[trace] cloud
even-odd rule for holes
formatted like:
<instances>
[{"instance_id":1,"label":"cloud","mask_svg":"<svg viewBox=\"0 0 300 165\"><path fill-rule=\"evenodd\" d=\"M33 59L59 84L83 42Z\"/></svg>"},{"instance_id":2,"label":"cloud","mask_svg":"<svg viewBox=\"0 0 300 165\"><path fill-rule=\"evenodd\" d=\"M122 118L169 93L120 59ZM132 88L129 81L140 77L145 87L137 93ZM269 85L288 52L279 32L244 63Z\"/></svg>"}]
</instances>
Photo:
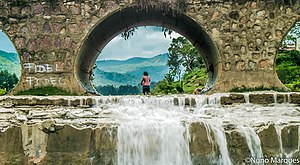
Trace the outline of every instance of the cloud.
<instances>
[{"instance_id":1,"label":"cloud","mask_svg":"<svg viewBox=\"0 0 300 165\"><path fill-rule=\"evenodd\" d=\"M149 26L151 27L139 27L136 33L127 40L126 40L119 35L109 42L107 46L103 49L101 54L99 55L98 59L121 59L123 60L134 57L152 57L158 55L158 54L167 53L172 40L172 38L175 38L181 35L179 33L173 32L171 36L169 36L165 37L164 34L159 27L155 27Z\"/></svg>"}]
</instances>

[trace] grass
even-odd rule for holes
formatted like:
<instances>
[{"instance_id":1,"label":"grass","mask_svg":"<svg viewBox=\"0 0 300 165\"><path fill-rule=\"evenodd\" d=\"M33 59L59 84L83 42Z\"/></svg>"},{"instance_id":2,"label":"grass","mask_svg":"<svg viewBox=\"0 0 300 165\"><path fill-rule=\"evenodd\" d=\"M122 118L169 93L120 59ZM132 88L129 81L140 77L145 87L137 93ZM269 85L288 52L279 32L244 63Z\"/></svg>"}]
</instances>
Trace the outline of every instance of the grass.
<instances>
[{"instance_id":1,"label":"grass","mask_svg":"<svg viewBox=\"0 0 300 165\"><path fill-rule=\"evenodd\" d=\"M20 91L13 95L25 95L42 96L47 96L62 95L69 96L74 95L78 95L75 93L71 93L64 90L60 89L56 87L50 86L45 86L47 87L42 87L30 89L28 90Z\"/></svg>"}]
</instances>

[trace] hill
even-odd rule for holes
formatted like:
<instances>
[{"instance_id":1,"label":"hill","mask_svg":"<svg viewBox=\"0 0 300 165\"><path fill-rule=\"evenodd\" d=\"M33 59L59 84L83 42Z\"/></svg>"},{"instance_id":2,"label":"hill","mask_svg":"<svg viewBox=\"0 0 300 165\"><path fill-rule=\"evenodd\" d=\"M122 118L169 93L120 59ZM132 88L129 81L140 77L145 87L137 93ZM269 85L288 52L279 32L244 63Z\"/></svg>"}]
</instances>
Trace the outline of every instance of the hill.
<instances>
[{"instance_id":1,"label":"hill","mask_svg":"<svg viewBox=\"0 0 300 165\"><path fill-rule=\"evenodd\" d=\"M136 57L125 60L101 60L96 62L97 67L101 70L103 71L110 72L125 73L137 70L143 67L148 66L166 66L166 64L168 59L168 55L166 52L165 54L161 54L151 58L144 58Z\"/></svg>"},{"instance_id":2,"label":"hill","mask_svg":"<svg viewBox=\"0 0 300 165\"><path fill-rule=\"evenodd\" d=\"M19 78L20 74L20 61L18 55L19 54L14 53L10 53L3 51L0 50L0 70L8 70L8 72L13 73L15 73Z\"/></svg>"},{"instance_id":3,"label":"hill","mask_svg":"<svg viewBox=\"0 0 300 165\"><path fill-rule=\"evenodd\" d=\"M131 85L136 85L138 84L137 80L135 83L136 78L131 75L124 73L126 74L122 74L114 72L107 72L103 71L98 68L97 67L94 71L94 74L95 78L93 82L97 86L102 85L113 85L118 86L126 84Z\"/></svg>"},{"instance_id":4,"label":"hill","mask_svg":"<svg viewBox=\"0 0 300 165\"><path fill-rule=\"evenodd\" d=\"M101 60L96 62L97 67L94 71L94 81L93 81L96 86L103 85L113 85L117 86L124 85L135 85L139 84L144 71L147 71L151 77L153 83L163 79L165 74L168 72L167 59L168 61L168 55L166 52L165 54L161 54L151 58L144 58L136 57L125 60Z\"/></svg>"}]
</instances>

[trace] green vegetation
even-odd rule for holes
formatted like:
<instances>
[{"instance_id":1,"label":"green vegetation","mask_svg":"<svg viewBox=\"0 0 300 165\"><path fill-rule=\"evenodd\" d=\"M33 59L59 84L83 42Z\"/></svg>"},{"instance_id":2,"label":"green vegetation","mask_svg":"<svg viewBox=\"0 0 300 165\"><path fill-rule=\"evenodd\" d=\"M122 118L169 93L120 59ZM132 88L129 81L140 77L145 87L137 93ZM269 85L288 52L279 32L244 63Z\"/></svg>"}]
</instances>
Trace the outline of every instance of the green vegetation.
<instances>
[{"instance_id":1,"label":"green vegetation","mask_svg":"<svg viewBox=\"0 0 300 165\"><path fill-rule=\"evenodd\" d=\"M193 93L193 91L197 88L203 88L205 86L208 79L208 75L204 66L203 66L199 68L198 68L191 72L185 75L183 79L183 89L185 93L189 93L189 94Z\"/></svg>"},{"instance_id":2,"label":"green vegetation","mask_svg":"<svg viewBox=\"0 0 300 165\"><path fill-rule=\"evenodd\" d=\"M50 86L44 86L46 87L33 88L28 90L22 91L20 91L14 95L27 95L42 96L46 96L63 95L69 96L74 95L78 95L75 93L71 93L64 90L60 89L56 87Z\"/></svg>"},{"instance_id":3,"label":"green vegetation","mask_svg":"<svg viewBox=\"0 0 300 165\"><path fill-rule=\"evenodd\" d=\"M295 50L291 51L283 51L278 54L276 60L276 68L277 74L279 78L282 82L284 84L293 91L297 91L300 92L300 52Z\"/></svg>"},{"instance_id":4,"label":"green vegetation","mask_svg":"<svg viewBox=\"0 0 300 165\"><path fill-rule=\"evenodd\" d=\"M8 72L13 74L14 73L18 78L20 75L20 61L18 55L19 54L13 53L8 53L0 50L0 70L7 70Z\"/></svg>"},{"instance_id":5,"label":"green vegetation","mask_svg":"<svg viewBox=\"0 0 300 165\"><path fill-rule=\"evenodd\" d=\"M207 75L205 66L199 53L195 47L184 37L180 37L173 39L169 50L169 56L167 64L169 68L169 73L166 74L164 79L157 84L152 93L155 94L167 94L188 93L192 93L195 88L204 87L207 80Z\"/></svg>"},{"instance_id":6,"label":"green vegetation","mask_svg":"<svg viewBox=\"0 0 300 165\"><path fill-rule=\"evenodd\" d=\"M16 84L17 84L19 80L15 73L12 74L10 73L6 70L1 70L0 73L0 95L4 95L5 94L14 88Z\"/></svg>"},{"instance_id":7,"label":"green vegetation","mask_svg":"<svg viewBox=\"0 0 300 165\"><path fill-rule=\"evenodd\" d=\"M104 86L98 86L96 89L97 91L103 95L137 95L141 93L138 87L136 86L126 85L122 85L118 87L114 87L113 85L108 85Z\"/></svg>"},{"instance_id":8,"label":"green vegetation","mask_svg":"<svg viewBox=\"0 0 300 165\"><path fill-rule=\"evenodd\" d=\"M110 85L100 86L96 87L96 90L103 95L107 96L108 95L137 95L142 94L142 87L140 84L135 86L129 85L122 85L118 87L116 86ZM152 82L150 87L151 89L151 90L156 86L156 82Z\"/></svg>"},{"instance_id":9,"label":"green vegetation","mask_svg":"<svg viewBox=\"0 0 300 165\"><path fill-rule=\"evenodd\" d=\"M19 81L18 77L20 76L20 63L19 59L18 54L14 53L8 53L0 50L0 95L3 95L7 93L13 89L18 82Z\"/></svg>"},{"instance_id":10,"label":"green vegetation","mask_svg":"<svg viewBox=\"0 0 300 165\"><path fill-rule=\"evenodd\" d=\"M6 94L6 89L5 88L3 89L0 88L0 96Z\"/></svg>"}]
</instances>

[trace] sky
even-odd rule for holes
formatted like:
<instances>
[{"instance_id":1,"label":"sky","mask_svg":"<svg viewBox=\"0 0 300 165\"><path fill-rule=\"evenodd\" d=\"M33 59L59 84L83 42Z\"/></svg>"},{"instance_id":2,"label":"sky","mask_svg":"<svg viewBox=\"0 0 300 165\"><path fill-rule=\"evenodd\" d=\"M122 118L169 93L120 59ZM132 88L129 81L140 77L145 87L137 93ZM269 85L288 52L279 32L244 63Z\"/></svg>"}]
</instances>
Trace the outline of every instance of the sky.
<instances>
[{"instance_id":1,"label":"sky","mask_svg":"<svg viewBox=\"0 0 300 165\"><path fill-rule=\"evenodd\" d=\"M126 40L119 35L110 41L105 47L102 51L98 57L98 59L106 59L104 60L112 59L116 59L123 60L134 57L153 57L159 54L167 53L172 40L172 38L176 38L182 35L174 32L169 36L165 37L161 27L147 26L149 27L139 27L135 34Z\"/></svg>"},{"instance_id":2,"label":"sky","mask_svg":"<svg viewBox=\"0 0 300 165\"><path fill-rule=\"evenodd\" d=\"M126 40L119 35L110 41L104 48L98 57L98 60L125 60L134 57L147 57L145 58L153 57L159 54L167 53L172 40L172 38L176 38L182 36L174 31L169 37L168 35L165 37L161 27L147 26L149 27L138 27L138 29L133 36ZM16 52L16 51L10 40L8 38L1 30L0 33L0 50L3 50L7 52Z\"/></svg>"},{"instance_id":3,"label":"sky","mask_svg":"<svg viewBox=\"0 0 300 165\"><path fill-rule=\"evenodd\" d=\"M1 30L0 31L0 50L1 50L12 53L16 53L16 50L10 40L5 33Z\"/></svg>"}]
</instances>

